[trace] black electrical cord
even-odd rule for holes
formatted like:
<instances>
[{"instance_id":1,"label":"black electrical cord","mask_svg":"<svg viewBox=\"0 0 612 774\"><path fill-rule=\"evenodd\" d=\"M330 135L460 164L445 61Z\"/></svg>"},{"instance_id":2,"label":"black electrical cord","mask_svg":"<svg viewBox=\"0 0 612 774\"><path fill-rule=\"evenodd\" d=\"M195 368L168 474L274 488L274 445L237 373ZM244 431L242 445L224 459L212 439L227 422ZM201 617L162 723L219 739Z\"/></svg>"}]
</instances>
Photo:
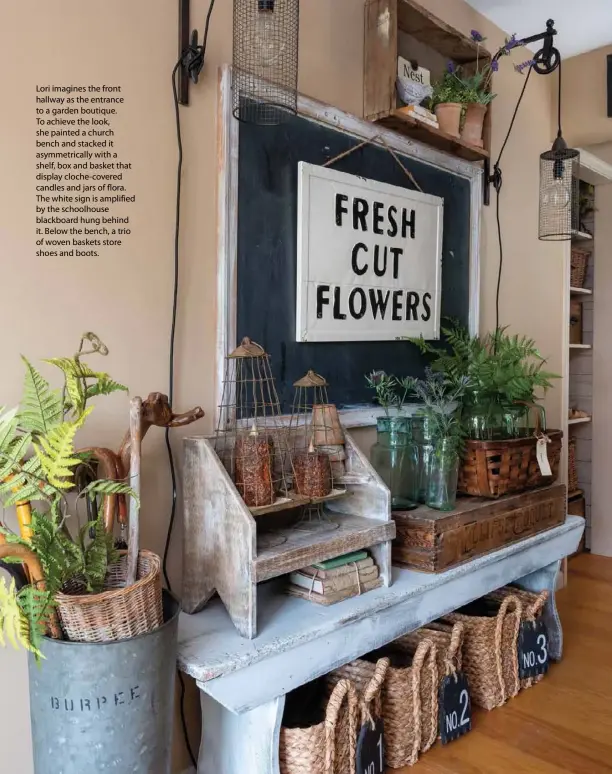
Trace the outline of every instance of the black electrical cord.
<instances>
[{"instance_id":1,"label":"black electrical cord","mask_svg":"<svg viewBox=\"0 0 612 774\"><path fill-rule=\"evenodd\" d=\"M216 0L210 0L205 26L202 45L197 45L197 34L195 40L182 54L172 71L172 87L175 116L178 154L176 194L172 306L169 351L169 377L168 396L170 407L174 401L174 377L175 345L178 308L180 256L180 239L183 153L183 149L177 79L178 73L181 67L186 69L191 79L196 83L204 64L211 15ZM171 477L172 494L170 516L163 554L162 570L167 588L171 592L171 585L167 568L167 563L176 514L177 488L176 469L170 439L169 427L165 429L165 441ZM197 761L190 743L185 716L185 684L183 676L179 669L178 676L180 687L180 712L182 728L186 746L192 764L197 770Z\"/></svg>"},{"instance_id":2,"label":"black electrical cord","mask_svg":"<svg viewBox=\"0 0 612 774\"><path fill-rule=\"evenodd\" d=\"M499 330L500 318L500 292L503 267L503 242L500 215L500 197L503 181L500 162L512 131L532 70L530 66L521 91L505 138L494 166L494 172L492 178L493 185L497 193L496 210L496 218L498 235L499 251L499 263L496 292L496 330Z\"/></svg>"}]
</instances>

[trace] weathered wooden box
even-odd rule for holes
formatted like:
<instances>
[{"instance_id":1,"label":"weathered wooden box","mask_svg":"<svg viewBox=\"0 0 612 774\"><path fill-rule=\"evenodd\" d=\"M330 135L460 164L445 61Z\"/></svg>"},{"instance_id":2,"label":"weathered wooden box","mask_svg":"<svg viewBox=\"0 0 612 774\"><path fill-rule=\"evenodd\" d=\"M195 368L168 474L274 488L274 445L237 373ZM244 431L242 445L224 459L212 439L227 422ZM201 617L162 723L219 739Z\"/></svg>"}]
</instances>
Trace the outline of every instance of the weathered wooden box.
<instances>
[{"instance_id":1,"label":"weathered wooden box","mask_svg":"<svg viewBox=\"0 0 612 774\"><path fill-rule=\"evenodd\" d=\"M411 511L397 511L392 514L397 528L397 536L393 544L393 564L427 572L441 572L561 524L566 520L566 501L565 486L560 483L538 490L530 491L493 501L482 498L465 497L458 500L456 509L451 512L442 512L423 506Z\"/></svg>"}]
</instances>

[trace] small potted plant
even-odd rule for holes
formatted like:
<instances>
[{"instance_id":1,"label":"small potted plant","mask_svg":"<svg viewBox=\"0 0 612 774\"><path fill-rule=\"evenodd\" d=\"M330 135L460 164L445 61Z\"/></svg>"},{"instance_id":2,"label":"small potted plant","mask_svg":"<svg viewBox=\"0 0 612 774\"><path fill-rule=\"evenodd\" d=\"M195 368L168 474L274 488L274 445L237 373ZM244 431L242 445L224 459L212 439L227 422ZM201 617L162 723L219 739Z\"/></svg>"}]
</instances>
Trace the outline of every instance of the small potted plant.
<instances>
[{"instance_id":1,"label":"small potted plant","mask_svg":"<svg viewBox=\"0 0 612 774\"><path fill-rule=\"evenodd\" d=\"M449 62L446 71L440 80L433 84L431 97L429 101L430 107L436 114L440 130L451 136L460 137L460 126L464 100L464 86L457 74L457 68L453 62Z\"/></svg>"}]
</instances>

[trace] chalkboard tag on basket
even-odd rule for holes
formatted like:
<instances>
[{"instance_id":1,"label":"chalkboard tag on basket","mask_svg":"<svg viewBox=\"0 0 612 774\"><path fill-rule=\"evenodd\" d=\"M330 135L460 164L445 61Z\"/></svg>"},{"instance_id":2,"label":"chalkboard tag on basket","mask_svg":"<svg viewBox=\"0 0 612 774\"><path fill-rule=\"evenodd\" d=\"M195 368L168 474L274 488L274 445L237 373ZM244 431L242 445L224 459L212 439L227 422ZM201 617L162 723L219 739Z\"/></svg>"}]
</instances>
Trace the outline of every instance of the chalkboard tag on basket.
<instances>
[{"instance_id":1,"label":"chalkboard tag on basket","mask_svg":"<svg viewBox=\"0 0 612 774\"><path fill-rule=\"evenodd\" d=\"M440 686L439 693L439 725L442 744L446 744L457 739L471 730L472 726L472 711L469 687L466 675L462 672L456 672L455 674L445 677Z\"/></svg>"},{"instance_id":2,"label":"chalkboard tag on basket","mask_svg":"<svg viewBox=\"0 0 612 774\"><path fill-rule=\"evenodd\" d=\"M382 719L378 719L373 726L370 722L366 722L361 728L358 738L356 756L357 774L384 774L384 727Z\"/></svg>"},{"instance_id":3,"label":"chalkboard tag on basket","mask_svg":"<svg viewBox=\"0 0 612 774\"><path fill-rule=\"evenodd\" d=\"M547 628L545 623L541 618L535 621L526 621L521 623L518 641L519 675L521 679L538 676L547 673L549 666L549 644Z\"/></svg>"}]
</instances>

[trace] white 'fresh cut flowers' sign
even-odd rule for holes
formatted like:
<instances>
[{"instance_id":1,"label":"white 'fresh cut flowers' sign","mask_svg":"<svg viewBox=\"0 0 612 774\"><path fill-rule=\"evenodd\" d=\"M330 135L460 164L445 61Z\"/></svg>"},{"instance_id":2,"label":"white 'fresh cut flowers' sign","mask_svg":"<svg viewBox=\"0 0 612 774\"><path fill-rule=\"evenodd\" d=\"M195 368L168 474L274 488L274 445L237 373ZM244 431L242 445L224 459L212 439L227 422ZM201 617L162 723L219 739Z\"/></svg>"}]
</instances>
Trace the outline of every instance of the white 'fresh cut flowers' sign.
<instances>
[{"instance_id":1,"label":"white 'fresh cut flowers' sign","mask_svg":"<svg viewBox=\"0 0 612 774\"><path fill-rule=\"evenodd\" d=\"M440 318L443 198L359 177L300 161L298 179L298 219L296 340L302 342L394 340L402 337L423 335L424 339L439 339Z\"/></svg>"}]
</instances>

